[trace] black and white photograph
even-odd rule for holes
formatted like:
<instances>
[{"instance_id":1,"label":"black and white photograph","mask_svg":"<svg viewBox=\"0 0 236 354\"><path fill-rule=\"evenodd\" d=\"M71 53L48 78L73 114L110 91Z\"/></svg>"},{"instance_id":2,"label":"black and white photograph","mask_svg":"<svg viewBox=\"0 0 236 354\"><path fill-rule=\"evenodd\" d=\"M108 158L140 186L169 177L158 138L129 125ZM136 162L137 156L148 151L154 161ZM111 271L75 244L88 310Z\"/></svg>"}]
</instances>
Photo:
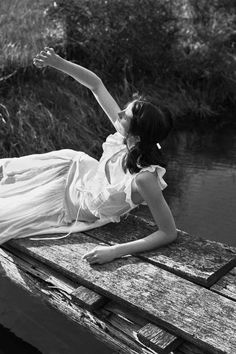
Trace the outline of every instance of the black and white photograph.
<instances>
[{"instance_id":1,"label":"black and white photograph","mask_svg":"<svg viewBox=\"0 0 236 354\"><path fill-rule=\"evenodd\" d=\"M0 0L0 354L236 354L236 0Z\"/></svg>"}]
</instances>

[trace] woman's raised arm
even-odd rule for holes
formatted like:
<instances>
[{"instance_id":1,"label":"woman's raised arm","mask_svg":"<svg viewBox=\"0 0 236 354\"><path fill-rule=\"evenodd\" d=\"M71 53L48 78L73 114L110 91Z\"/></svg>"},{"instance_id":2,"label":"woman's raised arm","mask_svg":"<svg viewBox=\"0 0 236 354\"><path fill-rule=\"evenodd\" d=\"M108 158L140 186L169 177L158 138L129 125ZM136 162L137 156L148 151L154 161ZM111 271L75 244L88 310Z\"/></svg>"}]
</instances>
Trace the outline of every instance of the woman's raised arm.
<instances>
[{"instance_id":1,"label":"woman's raised arm","mask_svg":"<svg viewBox=\"0 0 236 354\"><path fill-rule=\"evenodd\" d=\"M88 88L92 91L96 99L116 129L120 132L123 133L118 120L118 113L121 110L117 103L108 91L104 85L101 79L93 72L79 65L66 60L61 57L54 52L53 48L46 47L33 59L33 63L38 67L41 68L46 66L50 66L71 76L77 81Z\"/></svg>"}]
</instances>

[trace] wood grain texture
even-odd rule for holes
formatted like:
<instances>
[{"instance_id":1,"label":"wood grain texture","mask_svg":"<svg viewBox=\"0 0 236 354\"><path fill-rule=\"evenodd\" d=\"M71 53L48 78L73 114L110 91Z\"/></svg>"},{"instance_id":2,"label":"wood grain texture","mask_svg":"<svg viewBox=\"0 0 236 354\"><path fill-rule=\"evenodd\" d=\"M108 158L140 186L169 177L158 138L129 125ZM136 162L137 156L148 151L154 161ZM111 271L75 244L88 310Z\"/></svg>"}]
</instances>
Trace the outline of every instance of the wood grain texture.
<instances>
[{"instance_id":1,"label":"wood grain texture","mask_svg":"<svg viewBox=\"0 0 236 354\"><path fill-rule=\"evenodd\" d=\"M215 354L219 353L236 354L236 303L213 292L167 271L135 257L127 257L102 265L91 265L81 258L85 253L93 249L100 242L83 234L75 234L69 238L50 242L43 240L38 242L25 239L11 241L12 245L18 248L60 271L71 279L127 307L153 323L162 327L171 333Z\"/></svg>"},{"instance_id":2,"label":"wood grain texture","mask_svg":"<svg viewBox=\"0 0 236 354\"><path fill-rule=\"evenodd\" d=\"M66 291L74 300L77 303L82 307L92 311L104 305L108 300L104 297L89 289L83 286L79 286L72 282L67 278L62 276L60 273L56 272L51 268L46 267L31 256L27 255L27 256L21 251L15 248L5 244L1 247L7 250L21 259L24 260L24 269L25 271L27 266L27 272L42 280L50 286L58 289Z\"/></svg>"},{"instance_id":3,"label":"wood grain texture","mask_svg":"<svg viewBox=\"0 0 236 354\"><path fill-rule=\"evenodd\" d=\"M124 307L124 304L120 304L111 300L104 306L104 310L108 311L111 314L115 314L119 316L129 320L129 321L138 325L139 329L146 325L148 322L146 319L135 313L127 307Z\"/></svg>"},{"instance_id":4,"label":"wood grain texture","mask_svg":"<svg viewBox=\"0 0 236 354\"><path fill-rule=\"evenodd\" d=\"M236 301L236 267L235 267L231 270L224 276L220 279L213 285L212 285L210 289L222 295L227 297L232 300Z\"/></svg>"},{"instance_id":5,"label":"wood grain texture","mask_svg":"<svg viewBox=\"0 0 236 354\"><path fill-rule=\"evenodd\" d=\"M162 330L158 327L153 324L149 323L148 323L137 332L137 336L141 341L142 342L150 347L154 350L161 354L167 354L171 351L178 347L183 341L183 340L169 333Z\"/></svg>"},{"instance_id":6,"label":"wood grain texture","mask_svg":"<svg viewBox=\"0 0 236 354\"><path fill-rule=\"evenodd\" d=\"M36 259L15 248L5 244L0 247L0 255L2 255L10 261L14 262L17 267L18 271L22 271L27 274L29 274L40 281L52 288L57 289L63 291L68 294L70 294L77 289L78 285L77 284L61 274L57 272L53 269L46 266L42 263Z\"/></svg>"},{"instance_id":7,"label":"wood grain texture","mask_svg":"<svg viewBox=\"0 0 236 354\"><path fill-rule=\"evenodd\" d=\"M26 340L36 347L46 352L43 342L50 343L50 348L53 347L53 353L62 354L78 354L78 348L83 340L80 330L81 328L91 335L93 345L100 347L100 343L105 344L104 353L135 354L153 354L153 352L135 340L131 340L131 338L89 312L71 301L70 295L59 289L48 287L48 284L28 272L28 266L25 261L17 257L6 250L0 249L0 323L4 325L21 338ZM4 299L14 304L14 308L10 310L13 317L9 318L9 312L6 305L3 301ZM24 308L22 308L22 302L19 302L19 291L26 300L24 303ZM38 320L37 315L36 306L40 308L43 315ZM10 295L8 292L9 288L5 286L6 280L11 286L11 290ZM85 353L94 354L94 348L91 353L91 344ZM24 312L28 318L23 318ZM30 334L31 338L23 336ZM33 332L29 333L31 328L33 328ZM45 318L44 323L41 318ZM61 326L57 325L59 321Z\"/></svg>"},{"instance_id":8,"label":"wood grain texture","mask_svg":"<svg viewBox=\"0 0 236 354\"><path fill-rule=\"evenodd\" d=\"M127 335L131 338L137 340L137 332L140 328L140 326L134 322L129 320L125 317L118 315L120 314L115 314L104 309L100 309L95 313L99 316L105 316L106 320L106 323L109 323L120 331Z\"/></svg>"},{"instance_id":9,"label":"wood grain texture","mask_svg":"<svg viewBox=\"0 0 236 354\"><path fill-rule=\"evenodd\" d=\"M172 243L165 247L159 248L150 252L144 252L137 255L147 261L191 281L209 287L218 280L236 265L236 248L217 242L204 239L200 237L194 236L179 230L177 239ZM101 241L111 245L114 244L127 242L142 238L157 230L157 227L134 215L129 215L122 218L121 223L111 223L96 229L86 231L85 234L95 237Z\"/></svg>"},{"instance_id":10,"label":"wood grain texture","mask_svg":"<svg viewBox=\"0 0 236 354\"><path fill-rule=\"evenodd\" d=\"M107 298L83 286L80 286L70 294L73 296L73 300L79 304L81 306L91 311L93 311L103 306L108 300Z\"/></svg>"},{"instance_id":11,"label":"wood grain texture","mask_svg":"<svg viewBox=\"0 0 236 354\"><path fill-rule=\"evenodd\" d=\"M209 352L198 347L188 342L183 342L177 349L172 352L175 354L180 354L178 353L187 354L209 354Z\"/></svg>"},{"instance_id":12,"label":"wood grain texture","mask_svg":"<svg viewBox=\"0 0 236 354\"><path fill-rule=\"evenodd\" d=\"M137 337L141 342L155 350L161 353L168 353L174 348L182 342L182 340L175 336L171 334L167 331L157 326L150 323L146 320L129 310L125 308L119 304L114 302L115 301L111 301L104 306L104 310L108 312L112 315L111 318L116 318L114 315L118 316L118 318L122 318L126 321L128 318L129 324L133 324L133 325L137 332ZM153 333L152 337L155 337L155 341L154 346L152 339L149 334L149 329Z\"/></svg>"}]
</instances>

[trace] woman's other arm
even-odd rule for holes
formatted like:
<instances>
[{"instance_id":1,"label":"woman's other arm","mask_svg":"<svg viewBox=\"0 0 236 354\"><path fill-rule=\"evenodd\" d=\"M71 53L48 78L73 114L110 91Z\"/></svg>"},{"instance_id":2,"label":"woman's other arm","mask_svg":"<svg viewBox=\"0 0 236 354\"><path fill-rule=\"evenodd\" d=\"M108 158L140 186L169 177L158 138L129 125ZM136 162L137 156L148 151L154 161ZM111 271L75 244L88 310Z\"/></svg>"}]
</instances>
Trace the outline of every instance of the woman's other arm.
<instances>
[{"instance_id":1,"label":"woman's other arm","mask_svg":"<svg viewBox=\"0 0 236 354\"><path fill-rule=\"evenodd\" d=\"M95 97L98 102L116 129L123 135L123 131L121 126L119 124L118 117L118 113L121 110L117 103L108 91L100 78L93 72L79 65L72 62L66 60L61 57L54 52L53 48L45 47L45 49L38 54L33 61L36 66L40 68L46 66L50 66L54 68L67 74L83 85L91 90Z\"/></svg>"},{"instance_id":2,"label":"woman's other arm","mask_svg":"<svg viewBox=\"0 0 236 354\"><path fill-rule=\"evenodd\" d=\"M177 232L175 222L173 216L169 207L165 200L160 187L157 182L155 177L151 172L145 171L136 176L136 182L139 192L147 203L155 221L159 229L153 233L143 238L138 240L120 244L113 246L115 250L116 257L120 257L124 255L137 253L147 251L167 245L175 240L177 236Z\"/></svg>"},{"instance_id":3,"label":"woman's other arm","mask_svg":"<svg viewBox=\"0 0 236 354\"><path fill-rule=\"evenodd\" d=\"M135 254L140 252L149 251L169 244L177 238L177 232L173 216L162 194L161 189L156 180L156 177L150 172L145 171L136 176L136 182L139 192L147 203L154 218L159 228L157 231L141 239L125 243L117 244L113 246L99 246L83 256L90 264L96 264L94 263L102 264L129 254Z\"/></svg>"}]
</instances>

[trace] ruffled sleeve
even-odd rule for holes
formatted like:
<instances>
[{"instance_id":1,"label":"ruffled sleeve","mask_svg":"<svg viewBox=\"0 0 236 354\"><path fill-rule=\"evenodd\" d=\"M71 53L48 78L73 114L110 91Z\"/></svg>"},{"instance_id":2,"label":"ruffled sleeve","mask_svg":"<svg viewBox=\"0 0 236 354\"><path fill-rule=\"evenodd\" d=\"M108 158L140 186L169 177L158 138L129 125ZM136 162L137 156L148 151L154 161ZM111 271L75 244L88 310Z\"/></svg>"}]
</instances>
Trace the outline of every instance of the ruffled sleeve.
<instances>
[{"instance_id":1,"label":"ruffled sleeve","mask_svg":"<svg viewBox=\"0 0 236 354\"><path fill-rule=\"evenodd\" d=\"M115 153L124 148L126 148L126 146L123 142L124 136L117 131L116 133L112 134L111 134L107 137L105 142L102 145L103 151L103 155L101 156L109 156Z\"/></svg>"},{"instance_id":2,"label":"ruffled sleeve","mask_svg":"<svg viewBox=\"0 0 236 354\"><path fill-rule=\"evenodd\" d=\"M133 178L137 178L135 177L142 172L147 171L154 172L156 169L157 173L157 182L160 186L161 190L163 190L167 187L167 183L164 181L163 177L166 172L166 170L165 168L158 165L150 165L152 166L145 167L141 169L141 171L134 175L130 175L132 176L128 181L124 190L124 191L126 195L126 202L130 204L131 208L134 208L138 206L138 204L134 204L132 201L131 196L131 186ZM147 203L145 201L140 204L144 205L147 205Z\"/></svg>"}]
</instances>

